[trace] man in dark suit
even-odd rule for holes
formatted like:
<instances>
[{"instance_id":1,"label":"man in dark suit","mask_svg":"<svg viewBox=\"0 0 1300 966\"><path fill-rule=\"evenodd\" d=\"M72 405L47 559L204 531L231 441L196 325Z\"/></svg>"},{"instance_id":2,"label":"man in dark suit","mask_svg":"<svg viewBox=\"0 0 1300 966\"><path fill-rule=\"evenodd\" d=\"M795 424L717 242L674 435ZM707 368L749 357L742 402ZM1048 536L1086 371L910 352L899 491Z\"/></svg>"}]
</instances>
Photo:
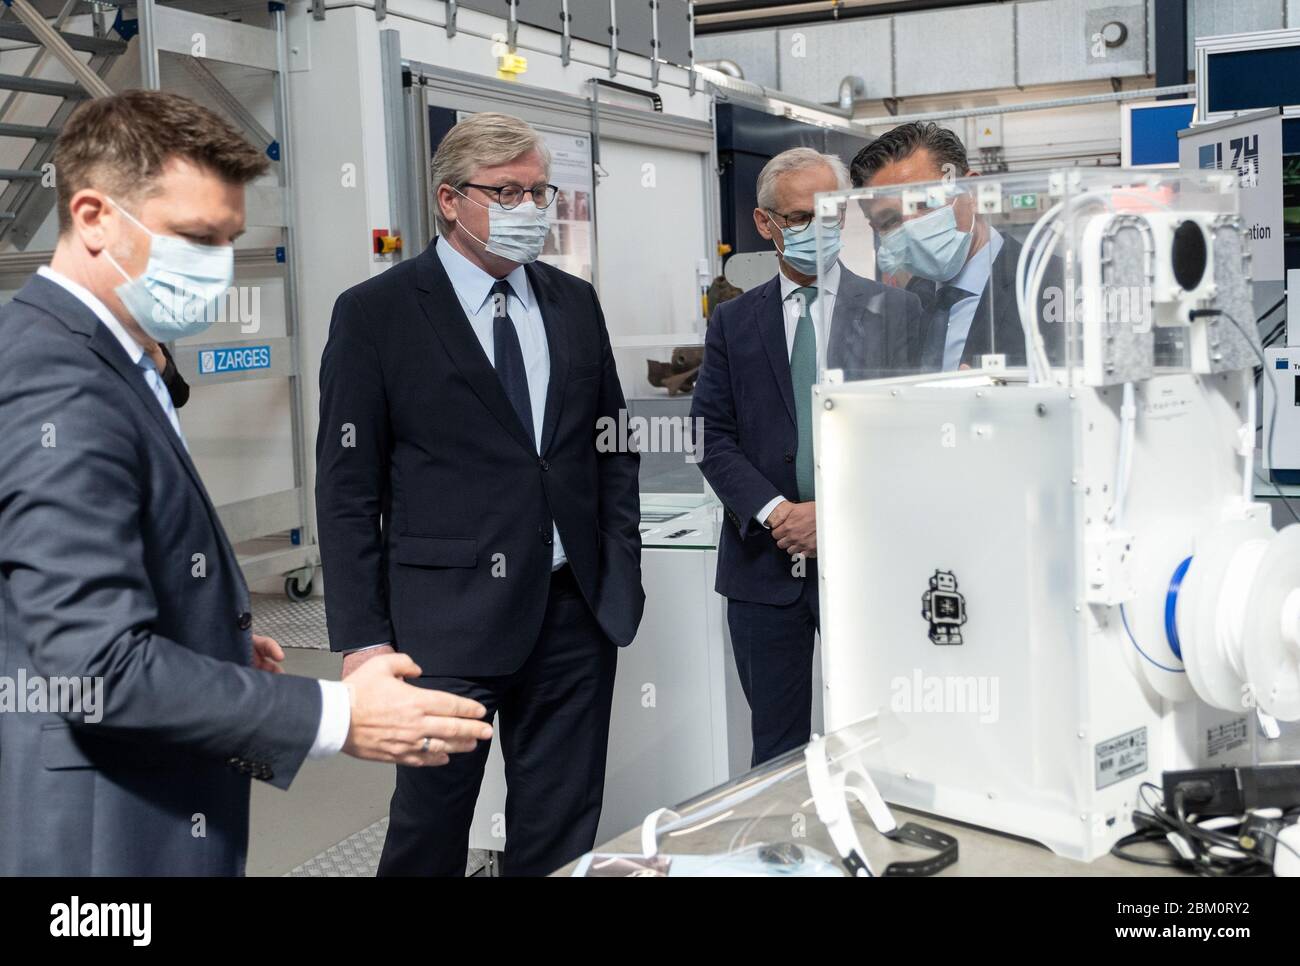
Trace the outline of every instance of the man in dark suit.
<instances>
[{"instance_id":1,"label":"man in dark suit","mask_svg":"<svg viewBox=\"0 0 1300 966\"><path fill-rule=\"evenodd\" d=\"M632 641L645 603L640 581L638 455L627 446L597 447L598 431L626 407L601 309L591 284L536 261L549 231L549 156L539 135L517 117L481 113L459 123L441 140L432 164L439 236L422 254L340 295L322 362L317 501L331 647L344 653L345 678L375 654L408 653L425 669L421 683L475 698L500 717L507 787L505 873L544 875L592 847L600 813L617 648ZM484 745L438 774L399 767L379 873L383 875L464 875L470 826L488 750Z\"/></svg>"},{"instance_id":2,"label":"man in dark suit","mask_svg":"<svg viewBox=\"0 0 1300 966\"><path fill-rule=\"evenodd\" d=\"M264 157L218 116L175 94L135 91L86 103L69 118L55 147L60 235L53 257L0 312L0 427L0 680L0 875L230 875L244 872L251 777L286 789L305 759L339 751L377 760L438 765L491 734L477 703L401 683L420 669L401 657L345 684L277 674L283 653L274 640L252 633L249 597L237 561L191 459L173 405L152 355L157 342L203 331L230 282L234 238L244 230L244 185L267 167Z\"/></svg>"},{"instance_id":3,"label":"man in dark suit","mask_svg":"<svg viewBox=\"0 0 1300 966\"><path fill-rule=\"evenodd\" d=\"M877 261L880 272L906 282L906 287L920 297L925 313L912 347L913 362L920 371L943 371L979 367L985 354L1002 354L1008 367L1026 365L1025 340L1015 290L1016 271L1022 247L1016 240L993 227L975 211L975 198L959 189L948 203L906 213L899 197L883 197L866 203L867 212L878 238ZM877 188L974 176L964 146L954 133L934 123L910 122L894 128L859 151L850 165L854 186ZM1040 308L1040 328L1049 358L1056 358L1062 328L1044 322ZM1059 262L1050 263L1044 290L1061 283Z\"/></svg>"},{"instance_id":4,"label":"man in dark suit","mask_svg":"<svg viewBox=\"0 0 1300 966\"><path fill-rule=\"evenodd\" d=\"M751 710L754 765L808 742L810 738L814 636L820 624L815 557L817 544L812 442L812 387L817 378L821 345L826 367L843 369L847 379L904 373L909 365L909 347L921 308L916 296L854 275L833 257L841 220L824 223L820 253L813 238L814 194L848 187L843 161L804 147L777 154L760 172L754 221L759 234L772 241L779 255L779 274L770 281L718 306L709 322L704 360L694 394L692 416L703 421L702 472L726 508L727 521L720 539L716 590L728 599L728 623L739 674Z\"/></svg>"}]
</instances>

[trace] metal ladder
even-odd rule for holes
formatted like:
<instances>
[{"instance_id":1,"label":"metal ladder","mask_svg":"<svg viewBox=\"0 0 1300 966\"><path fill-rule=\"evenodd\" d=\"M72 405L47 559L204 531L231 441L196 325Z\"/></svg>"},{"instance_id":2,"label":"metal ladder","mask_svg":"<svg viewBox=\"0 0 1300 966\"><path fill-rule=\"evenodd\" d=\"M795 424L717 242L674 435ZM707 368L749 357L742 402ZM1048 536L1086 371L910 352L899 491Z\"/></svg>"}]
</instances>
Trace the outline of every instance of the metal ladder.
<instances>
[{"instance_id":1,"label":"metal ladder","mask_svg":"<svg viewBox=\"0 0 1300 966\"><path fill-rule=\"evenodd\" d=\"M178 369L194 389L247 380L289 380L289 429L292 440L293 487L220 505L216 509L224 527L239 553L239 561L248 583L283 576L286 596L297 601L310 595L320 558L306 480L314 448L306 417L303 377L311 369L304 364L299 314L297 251L294 238L295 215L289 139L292 126L288 79L290 59L285 1L267 1L270 26L263 27L203 14L148 0L136 0L142 88L158 89L161 85L160 54L167 52L202 90L206 99L219 106L272 161L276 184L247 186L249 224L277 230L279 239L270 251L236 248L236 268L273 264L284 285L285 335L176 345L173 353ZM273 130L268 131L206 65L204 60L258 70L272 80L274 109ZM231 350L256 350L264 364L232 372L219 362ZM192 37L199 32L208 40L204 57L193 54Z\"/></svg>"},{"instance_id":2,"label":"metal ladder","mask_svg":"<svg viewBox=\"0 0 1300 966\"><path fill-rule=\"evenodd\" d=\"M0 138L25 138L34 142L19 167L0 170L0 247L12 249L0 253L0 285L19 284L49 258L50 253L26 249L49 215L56 198L47 174L55 140L65 120L83 99L113 94L102 78L132 41L139 49L142 88L160 88L160 54L166 52L202 90L203 97L229 116L274 163L275 184L248 185L249 224L278 230L279 238L271 247L239 247L235 257L237 271L269 271L283 279L286 335L174 346L175 363L193 389L241 380L289 379L289 419L293 444L293 485L287 489L223 504L216 509L234 545L249 545L238 557L248 582L284 576L286 594L296 600L308 595L320 560L306 482L312 447L307 428L302 380L304 371L298 313L298 273L293 235L295 218L287 136L292 126L288 93L289 52L284 2L267 2L269 27L259 27L148 0L135 0L135 20L124 19L120 8L111 28L102 13L94 12L95 36L61 31L71 13L85 8L84 0L65 0L51 23L33 6L31 0L0 0L0 41L16 41L39 49L22 75L0 74ZM255 69L272 77L275 123L269 132L207 66L207 62ZM209 362L225 351L255 348L268 364L239 371L223 371ZM33 94L60 98L51 115L39 123L18 121L21 99ZM57 59L74 80L56 81L36 76L48 56ZM195 54L192 38L199 32L208 40L208 53ZM116 29L119 40L105 36Z\"/></svg>"},{"instance_id":3,"label":"metal ladder","mask_svg":"<svg viewBox=\"0 0 1300 966\"><path fill-rule=\"evenodd\" d=\"M113 94L103 77L128 47L124 40L60 31L78 0L67 0L52 25L28 0L3 0L5 14L12 12L19 22L0 20L0 41L16 41L39 49L22 74L0 74L0 90L9 92L0 108L0 138L31 140L32 144L17 168L0 168L0 180L7 183L0 195L0 243L7 242L24 251L48 215L55 201L55 192L48 190L47 176L56 138L64 122L82 100ZM59 98L50 116L41 124L22 123L12 120L30 94ZM58 61L73 79L66 82L35 76L50 57Z\"/></svg>"}]
</instances>

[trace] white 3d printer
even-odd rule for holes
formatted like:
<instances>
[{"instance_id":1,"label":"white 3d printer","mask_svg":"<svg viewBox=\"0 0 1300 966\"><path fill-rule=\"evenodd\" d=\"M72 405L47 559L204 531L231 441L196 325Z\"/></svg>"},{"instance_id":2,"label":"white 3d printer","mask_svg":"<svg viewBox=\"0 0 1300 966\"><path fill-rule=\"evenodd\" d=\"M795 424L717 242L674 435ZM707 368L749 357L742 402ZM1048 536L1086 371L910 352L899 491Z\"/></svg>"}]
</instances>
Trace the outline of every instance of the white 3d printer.
<instances>
[{"instance_id":1,"label":"white 3d printer","mask_svg":"<svg viewBox=\"0 0 1300 966\"><path fill-rule=\"evenodd\" d=\"M1162 769L1255 763L1260 733L1300 718L1300 525L1275 533L1266 508L1252 500L1255 410L1252 372L1260 351L1234 179L1212 172L1109 170L998 176L820 195L816 231L826 260L821 285L836 291L837 307L814 400L826 731L875 715L890 720L872 754L871 773L887 801L1041 841L1060 855L1091 861L1130 830L1143 782L1159 782ZM916 372L916 354L896 341L933 323L926 307L950 284L959 289L947 330L968 323L966 344L982 351L947 372ZM883 238L903 229L922 247L953 227L975 253L955 279L929 279L892 254L886 276L876 264ZM911 290L917 300L881 298L878 282Z\"/></svg>"}]
</instances>

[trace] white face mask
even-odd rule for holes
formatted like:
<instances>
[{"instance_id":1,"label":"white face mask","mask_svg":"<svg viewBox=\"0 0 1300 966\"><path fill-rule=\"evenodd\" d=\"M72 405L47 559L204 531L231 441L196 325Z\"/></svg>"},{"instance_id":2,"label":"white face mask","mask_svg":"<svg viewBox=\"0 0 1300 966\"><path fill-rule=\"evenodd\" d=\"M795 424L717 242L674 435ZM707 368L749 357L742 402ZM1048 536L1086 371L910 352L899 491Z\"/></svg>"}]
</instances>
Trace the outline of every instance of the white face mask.
<instances>
[{"instance_id":1,"label":"white face mask","mask_svg":"<svg viewBox=\"0 0 1300 966\"><path fill-rule=\"evenodd\" d=\"M215 321L219 302L233 280L234 246L207 246L191 243L179 238L153 233L110 197L109 201L131 222L150 237L149 259L145 270L138 278L131 278L105 247L104 254L126 281L114 290L127 311L150 337L159 342L166 342L203 332Z\"/></svg>"},{"instance_id":2,"label":"white face mask","mask_svg":"<svg viewBox=\"0 0 1300 966\"><path fill-rule=\"evenodd\" d=\"M531 198L512 209L505 209L498 203L486 205L453 188L461 197L489 210L489 235L486 241L478 238L466 229L459 218L456 223L467 235L483 246L485 250L513 262L524 264L534 262L541 253L550 230L548 209L539 209Z\"/></svg>"}]
</instances>

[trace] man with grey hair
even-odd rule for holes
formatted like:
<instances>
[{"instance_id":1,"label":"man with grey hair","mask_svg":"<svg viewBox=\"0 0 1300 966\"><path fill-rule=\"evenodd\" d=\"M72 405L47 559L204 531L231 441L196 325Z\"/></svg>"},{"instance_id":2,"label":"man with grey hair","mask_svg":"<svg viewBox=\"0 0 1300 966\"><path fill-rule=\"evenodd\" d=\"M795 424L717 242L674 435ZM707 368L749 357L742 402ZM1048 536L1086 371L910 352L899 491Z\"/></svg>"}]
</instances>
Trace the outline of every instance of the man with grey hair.
<instances>
[{"instance_id":1,"label":"man with grey hair","mask_svg":"<svg viewBox=\"0 0 1300 966\"><path fill-rule=\"evenodd\" d=\"M729 522L720 539L716 590L728 599L728 619L735 659L752 715L753 765L805 744L810 738L813 652L819 617L816 569L817 541L812 439L812 387L817 377L820 345L828 366L845 369L847 378L904 370L921 306L914 295L852 274L836 257L843 216L822 222L820 247L814 222L814 195L848 187L848 174L840 158L796 147L772 158L760 172L753 218L757 232L775 246L780 271L772 280L716 307L708 327L705 356L694 394L692 416L703 420L703 473L725 506Z\"/></svg>"},{"instance_id":2,"label":"man with grey hair","mask_svg":"<svg viewBox=\"0 0 1300 966\"><path fill-rule=\"evenodd\" d=\"M317 500L331 649L344 652L344 678L377 654L407 652L422 669L419 685L475 698L493 716L498 713L508 789L504 870L507 874L546 874L593 847L600 812L617 649L634 638L645 601L640 582L638 456L628 448L597 449L598 424L618 425L624 402L601 309L591 284L537 261L550 229L547 210L555 199L546 147L537 132L515 117L485 112L459 122L442 140L431 163L439 237L422 253L340 295L322 361ZM470 826L489 748L484 744L451 762L439 781L427 781L412 768L399 768L380 875L464 875Z\"/></svg>"}]
</instances>

